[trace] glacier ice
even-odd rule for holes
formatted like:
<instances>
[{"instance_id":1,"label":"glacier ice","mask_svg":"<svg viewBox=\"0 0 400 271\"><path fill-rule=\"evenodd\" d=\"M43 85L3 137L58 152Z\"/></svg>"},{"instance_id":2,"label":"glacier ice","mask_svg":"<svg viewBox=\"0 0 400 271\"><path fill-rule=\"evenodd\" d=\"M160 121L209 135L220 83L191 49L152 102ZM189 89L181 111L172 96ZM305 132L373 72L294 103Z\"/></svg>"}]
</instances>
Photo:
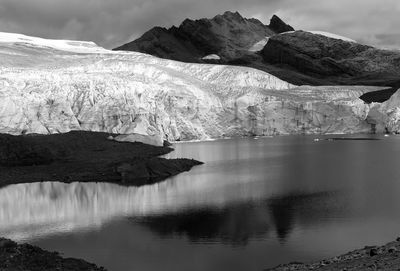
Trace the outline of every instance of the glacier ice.
<instances>
[{"instance_id":1,"label":"glacier ice","mask_svg":"<svg viewBox=\"0 0 400 271\"><path fill-rule=\"evenodd\" d=\"M122 134L136 133L153 135L158 132L166 140L184 140L217 138L226 136L310 133L353 133L370 131L372 126L366 121L370 107L357 97L365 93L380 89L375 87L340 86L332 87L297 87L267 73L253 68L219 65L185 63L162 59L141 53L131 52L110 51L87 42L46 40L37 38L0 33L0 132L14 134L35 133L46 134L67 132L71 130L101 131Z\"/></svg>"}]
</instances>

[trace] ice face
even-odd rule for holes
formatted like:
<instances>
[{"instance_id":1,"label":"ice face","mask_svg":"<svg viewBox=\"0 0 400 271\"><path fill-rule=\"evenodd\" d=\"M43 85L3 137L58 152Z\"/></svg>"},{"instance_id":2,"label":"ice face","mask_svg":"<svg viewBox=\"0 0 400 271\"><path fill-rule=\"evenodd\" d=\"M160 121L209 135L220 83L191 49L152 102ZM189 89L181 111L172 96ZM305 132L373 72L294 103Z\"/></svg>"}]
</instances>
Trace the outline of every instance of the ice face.
<instances>
[{"instance_id":1,"label":"ice face","mask_svg":"<svg viewBox=\"0 0 400 271\"><path fill-rule=\"evenodd\" d=\"M358 97L367 92L379 89L372 87L296 87L269 74L252 68L218 65L185 63L157 58L146 54L131 52L115 52L98 47L93 43L73 41L57 41L3 33L0 38L0 132L13 134L30 133L58 133L73 130L103 131L123 134L136 133L159 134L168 140L206 139L250 134L259 135L306 133L365 132L371 127L366 121L369 108Z\"/></svg>"}]
</instances>

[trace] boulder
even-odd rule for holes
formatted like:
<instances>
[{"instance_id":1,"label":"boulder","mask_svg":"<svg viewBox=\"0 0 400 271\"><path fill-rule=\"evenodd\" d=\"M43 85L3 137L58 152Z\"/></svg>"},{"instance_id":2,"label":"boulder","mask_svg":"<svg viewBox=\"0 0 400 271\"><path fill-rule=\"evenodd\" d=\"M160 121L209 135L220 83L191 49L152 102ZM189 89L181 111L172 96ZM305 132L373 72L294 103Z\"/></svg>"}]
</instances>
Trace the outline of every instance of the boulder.
<instances>
[{"instance_id":1,"label":"boulder","mask_svg":"<svg viewBox=\"0 0 400 271\"><path fill-rule=\"evenodd\" d=\"M113 140L120 142L130 142L134 143L135 142L139 142L145 144L162 147L163 145L164 147L164 142L163 138L159 135L152 135L134 134L129 134L125 135L119 135L113 138Z\"/></svg>"}]
</instances>

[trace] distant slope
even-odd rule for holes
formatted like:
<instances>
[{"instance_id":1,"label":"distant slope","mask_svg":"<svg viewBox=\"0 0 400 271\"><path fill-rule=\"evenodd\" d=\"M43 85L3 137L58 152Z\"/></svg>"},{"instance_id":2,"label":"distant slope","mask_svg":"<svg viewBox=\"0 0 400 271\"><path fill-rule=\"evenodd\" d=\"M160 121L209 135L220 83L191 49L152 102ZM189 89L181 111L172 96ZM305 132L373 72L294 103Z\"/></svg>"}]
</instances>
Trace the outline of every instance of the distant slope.
<instances>
[{"instance_id":1,"label":"distant slope","mask_svg":"<svg viewBox=\"0 0 400 271\"><path fill-rule=\"evenodd\" d=\"M4 32L0 32L0 42L5 43L12 43L16 45L28 45L32 47L43 48L50 48L59 50L64 51L78 53L103 53L109 51L105 49L90 41L82 41L66 40L44 39L42 38L29 36L21 34Z\"/></svg>"},{"instance_id":2,"label":"distant slope","mask_svg":"<svg viewBox=\"0 0 400 271\"><path fill-rule=\"evenodd\" d=\"M207 19L193 20L187 19L178 27L174 26L168 29L159 27L156 27L147 32L140 38L117 48L115 50L135 51L150 54L158 57L188 62L203 62L205 56L214 54L219 56L222 62L226 62L240 57L247 53L255 44L277 33L295 30L285 23L278 17L274 14L270 25L265 25L257 19L248 19L243 17L237 12L233 13L228 11L211 19Z\"/></svg>"},{"instance_id":3,"label":"distant slope","mask_svg":"<svg viewBox=\"0 0 400 271\"><path fill-rule=\"evenodd\" d=\"M390 87L387 91L368 95L364 98L369 102L373 101L380 102L387 100L400 86L400 52L396 51L384 50L365 45L360 44L342 37L319 32L312 33L303 31L297 31L280 34L271 37L261 53L264 63L270 66L269 71L280 78L296 84L308 83L314 85L324 84L355 85L369 85L386 86ZM275 72L271 70L275 67Z\"/></svg>"}]
</instances>

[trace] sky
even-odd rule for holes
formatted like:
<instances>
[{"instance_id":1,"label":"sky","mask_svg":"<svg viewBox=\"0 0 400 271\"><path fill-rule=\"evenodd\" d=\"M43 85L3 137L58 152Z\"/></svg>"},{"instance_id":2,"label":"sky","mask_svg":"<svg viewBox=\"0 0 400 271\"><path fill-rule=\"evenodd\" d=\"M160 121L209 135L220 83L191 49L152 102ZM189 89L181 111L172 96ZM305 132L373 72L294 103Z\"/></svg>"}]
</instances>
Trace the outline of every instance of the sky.
<instances>
[{"instance_id":1,"label":"sky","mask_svg":"<svg viewBox=\"0 0 400 271\"><path fill-rule=\"evenodd\" d=\"M362 43L387 48L400 48L400 0L394 0L0 0L0 32L11 32L46 38L84 40L93 41L103 47L111 49L139 37L154 26L169 27L173 25L178 25L186 18L196 19L201 18L210 18L225 11L237 11L245 17L255 17L267 25L272 15L276 14L296 29L327 31L354 39Z\"/></svg>"}]
</instances>

